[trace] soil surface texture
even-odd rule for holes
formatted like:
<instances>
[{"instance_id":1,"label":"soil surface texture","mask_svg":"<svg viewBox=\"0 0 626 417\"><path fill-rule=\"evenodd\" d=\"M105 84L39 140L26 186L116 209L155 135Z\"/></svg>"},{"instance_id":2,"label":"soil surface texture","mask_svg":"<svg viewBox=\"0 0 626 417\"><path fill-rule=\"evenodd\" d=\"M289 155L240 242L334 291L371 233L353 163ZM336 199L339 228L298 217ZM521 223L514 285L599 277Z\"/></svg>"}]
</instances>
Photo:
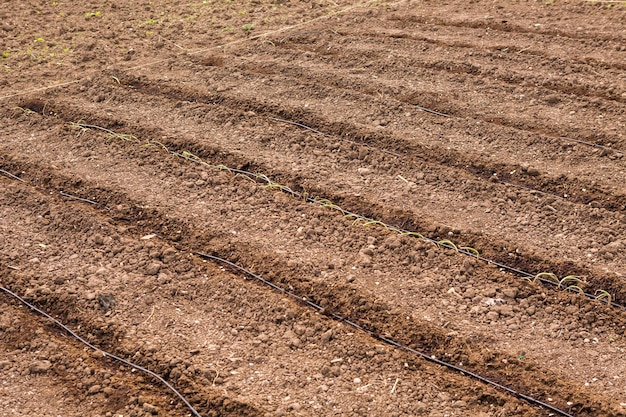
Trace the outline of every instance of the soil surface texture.
<instances>
[{"instance_id":1,"label":"soil surface texture","mask_svg":"<svg viewBox=\"0 0 626 417\"><path fill-rule=\"evenodd\" d=\"M626 4L615 1L376 1L288 0L126 1L18 1L0 11L0 416L136 417L159 416L524 416L626 416Z\"/></svg>"}]
</instances>

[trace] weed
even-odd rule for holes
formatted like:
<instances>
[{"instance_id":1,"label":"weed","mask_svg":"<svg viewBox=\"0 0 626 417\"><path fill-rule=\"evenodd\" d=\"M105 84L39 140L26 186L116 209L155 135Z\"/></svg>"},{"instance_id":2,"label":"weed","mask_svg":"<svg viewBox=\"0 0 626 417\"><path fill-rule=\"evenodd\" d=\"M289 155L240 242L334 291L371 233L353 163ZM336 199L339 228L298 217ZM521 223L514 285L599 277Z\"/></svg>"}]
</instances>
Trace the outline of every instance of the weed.
<instances>
[{"instance_id":1,"label":"weed","mask_svg":"<svg viewBox=\"0 0 626 417\"><path fill-rule=\"evenodd\" d=\"M90 19L94 17L98 17L102 14L101 13L100 11L97 11L93 12L88 12L84 14L85 19Z\"/></svg>"},{"instance_id":2,"label":"weed","mask_svg":"<svg viewBox=\"0 0 626 417\"><path fill-rule=\"evenodd\" d=\"M242 30L246 31L250 31L254 29L254 28L253 24L245 24L242 26Z\"/></svg>"},{"instance_id":3,"label":"weed","mask_svg":"<svg viewBox=\"0 0 626 417\"><path fill-rule=\"evenodd\" d=\"M9 58L10 54L8 51L4 51L2 54L2 58L6 59Z\"/></svg>"}]
</instances>

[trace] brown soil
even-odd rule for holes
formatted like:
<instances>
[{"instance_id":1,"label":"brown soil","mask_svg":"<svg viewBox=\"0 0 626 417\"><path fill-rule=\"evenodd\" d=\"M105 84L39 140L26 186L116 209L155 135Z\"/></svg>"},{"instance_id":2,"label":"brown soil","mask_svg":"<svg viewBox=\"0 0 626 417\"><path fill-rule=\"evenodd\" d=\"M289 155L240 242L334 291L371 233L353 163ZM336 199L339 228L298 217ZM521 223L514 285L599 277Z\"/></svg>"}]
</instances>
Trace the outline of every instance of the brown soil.
<instances>
[{"instance_id":1,"label":"brown soil","mask_svg":"<svg viewBox=\"0 0 626 417\"><path fill-rule=\"evenodd\" d=\"M528 396L573 416L626 416L626 278L623 266L626 262L626 7L622 3L581 1L442 2L224 1L192 2L16 2L0 11L0 64L0 284L51 315L94 346L157 373L183 395L201 416L548 416L557 412L530 401ZM191 416L191 410L159 380L90 349L6 293L0 291L0 416ZM576 285L586 296L531 279L541 272L580 278L563 282L561 287ZM230 261L258 275L259 279L200 253ZM518 395L468 376L470 372L515 391ZM464 374L428 358L462 367Z\"/></svg>"}]
</instances>

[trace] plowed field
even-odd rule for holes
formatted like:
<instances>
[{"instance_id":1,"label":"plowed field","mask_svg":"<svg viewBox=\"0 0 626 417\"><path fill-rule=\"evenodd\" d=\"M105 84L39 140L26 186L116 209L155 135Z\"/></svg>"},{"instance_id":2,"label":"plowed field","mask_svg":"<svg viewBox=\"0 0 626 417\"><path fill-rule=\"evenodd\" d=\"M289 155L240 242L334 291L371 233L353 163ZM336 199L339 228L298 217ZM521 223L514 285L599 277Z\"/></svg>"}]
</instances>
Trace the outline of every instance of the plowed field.
<instances>
[{"instance_id":1,"label":"plowed field","mask_svg":"<svg viewBox=\"0 0 626 417\"><path fill-rule=\"evenodd\" d=\"M625 416L626 400L626 4L607 1L402 1L260 0L159 1L3 2L0 18L0 416L527 416ZM45 318L26 303L50 315Z\"/></svg>"}]
</instances>

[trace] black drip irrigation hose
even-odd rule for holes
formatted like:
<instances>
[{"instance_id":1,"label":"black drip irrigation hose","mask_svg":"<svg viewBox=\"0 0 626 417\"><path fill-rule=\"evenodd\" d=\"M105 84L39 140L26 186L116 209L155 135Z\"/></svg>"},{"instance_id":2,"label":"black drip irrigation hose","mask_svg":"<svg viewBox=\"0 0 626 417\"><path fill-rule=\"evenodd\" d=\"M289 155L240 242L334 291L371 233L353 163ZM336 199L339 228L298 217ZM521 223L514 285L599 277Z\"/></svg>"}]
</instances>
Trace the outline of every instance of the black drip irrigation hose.
<instances>
[{"instance_id":1,"label":"black drip irrigation hose","mask_svg":"<svg viewBox=\"0 0 626 417\"><path fill-rule=\"evenodd\" d=\"M12 174L11 173L4 170L0 169L0 173L1 173L8 177L23 183L25 182L24 180Z\"/></svg>"},{"instance_id":2,"label":"black drip irrigation hose","mask_svg":"<svg viewBox=\"0 0 626 417\"><path fill-rule=\"evenodd\" d=\"M31 304L10 290L0 285L0 290L17 300L32 310L50 320L56 325L80 342L96 352L100 352L104 357L108 357L149 375L156 379L163 384L179 398L189 409L196 417L202 417L188 401L185 397L163 378L154 372L139 365L133 363L125 359L100 349L87 341L52 316Z\"/></svg>"},{"instance_id":3,"label":"black drip irrigation hose","mask_svg":"<svg viewBox=\"0 0 626 417\"><path fill-rule=\"evenodd\" d=\"M195 253L202 258L227 265L255 279L277 291L326 315L339 322L345 323L353 328L363 332L376 339L396 348L416 355L428 361L447 368L457 372L464 376L468 376L486 384L494 387L534 405L540 406L565 417L574 417L574 416L549 404L543 402L535 398L528 396L475 373L469 371L460 367L438 359L425 353L401 344L389 338L385 337L354 322L347 318L334 313L327 312L323 307L280 286L269 281L245 268L225 259L205 253Z\"/></svg>"}]
</instances>

